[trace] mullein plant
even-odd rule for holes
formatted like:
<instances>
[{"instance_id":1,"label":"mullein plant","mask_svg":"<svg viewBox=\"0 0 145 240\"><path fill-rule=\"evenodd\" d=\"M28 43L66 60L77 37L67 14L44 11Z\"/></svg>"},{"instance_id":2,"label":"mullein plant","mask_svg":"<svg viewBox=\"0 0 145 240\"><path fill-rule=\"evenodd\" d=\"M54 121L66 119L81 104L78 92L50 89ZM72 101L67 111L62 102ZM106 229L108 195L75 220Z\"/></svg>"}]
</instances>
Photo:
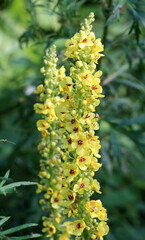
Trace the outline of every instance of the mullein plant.
<instances>
[{"instance_id":1,"label":"mullein plant","mask_svg":"<svg viewBox=\"0 0 145 240\"><path fill-rule=\"evenodd\" d=\"M102 92L102 88L100 84L101 71L96 71L96 66L98 59L102 56L103 46L100 39L95 39L95 34L91 32L93 19L95 14L91 13L81 26L80 32L75 34L70 40L66 40L65 60L70 59L69 64L70 64L69 75L67 75L64 65L57 72L56 65L56 61L51 55L51 51L47 56L48 60L44 59L45 67L41 71L46 76L45 84L37 87L36 93L40 93L40 99L44 104L35 103L35 108L36 112L41 113L43 119L37 121L38 130L42 132L42 141L39 147L40 152L42 156L40 176L41 180L37 190L38 193L44 191L44 199L40 200L44 210L50 208L50 215L47 217L43 217L44 232L48 232L46 236L52 240L56 239L61 240L87 240L94 239L103 240L103 236L108 234L109 228L106 222L108 220L106 210L103 206L101 200L90 200L91 196L94 192L101 194L100 185L97 179L93 179L96 171L98 171L102 164L99 161L100 157L99 150L101 148L99 138L95 133L99 128L98 120L100 115L95 111L100 102L98 98L103 97ZM54 106L47 108L48 102ZM55 141L50 139L55 136Z\"/></svg>"}]
</instances>

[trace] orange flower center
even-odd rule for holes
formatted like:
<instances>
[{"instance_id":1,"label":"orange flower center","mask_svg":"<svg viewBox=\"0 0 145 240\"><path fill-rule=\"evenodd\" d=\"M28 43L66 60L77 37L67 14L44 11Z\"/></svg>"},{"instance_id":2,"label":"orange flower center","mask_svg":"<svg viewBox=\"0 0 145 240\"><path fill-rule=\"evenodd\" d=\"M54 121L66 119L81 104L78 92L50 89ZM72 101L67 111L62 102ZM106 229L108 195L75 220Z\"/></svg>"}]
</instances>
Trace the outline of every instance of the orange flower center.
<instances>
[{"instance_id":1,"label":"orange flower center","mask_svg":"<svg viewBox=\"0 0 145 240\"><path fill-rule=\"evenodd\" d=\"M87 38L83 39L82 43L83 42L87 42Z\"/></svg>"},{"instance_id":2,"label":"orange flower center","mask_svg":"<svg viewBox=\"0 0 145 240\"><path fill-rule=\"evenodd\" d=\"M79 161L82 162L84 162L86 159L83 157L81 157Z\"/></svg>"},{"instance_id":3,"label":"orange flower center","mask_svg":"<svg viewBox=\"0 0 145 240\"><path fill-rule=\"evenodd\" d=\"M87 79L88 75L87 73L86 75L82 78Z\"/></svg>"}]
</instances>

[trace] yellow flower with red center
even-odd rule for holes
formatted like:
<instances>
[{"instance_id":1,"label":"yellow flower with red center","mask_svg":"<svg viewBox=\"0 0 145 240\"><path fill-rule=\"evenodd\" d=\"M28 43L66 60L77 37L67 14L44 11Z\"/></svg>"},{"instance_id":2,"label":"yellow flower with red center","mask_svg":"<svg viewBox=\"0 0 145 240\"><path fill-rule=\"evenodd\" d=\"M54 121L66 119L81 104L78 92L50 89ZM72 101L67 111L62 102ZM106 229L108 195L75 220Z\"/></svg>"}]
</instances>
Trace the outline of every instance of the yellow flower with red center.
<instances>
[{"instance_id":1,"label":"yellow flower with red center","mask_svg":"<svg viewBox=\"0 0 145 240\"><path fill-rule=\"evenodd\" d=\"M90 184L90 180L87 178L81 178L76 182L78 183L74 185L74 190L73 188L74 192L78 192L79 194L83 194L85 190L86 191L90 191L91 189Z\"/></svg>"},{"instance_id":2,"label":"yellow flower with red center","mask_svg":"<svg viewBox=\"0 0 145 240\"><path fill-rule=\"evenodd\" d=\"M82 130L82 129L77 119L73 117L72 118L71 114L69 120L67 117L67 121L64 125L67 131L69 131L71 133L77 133Z\"/></svg>"},{"instance_id":3,"label":"yellow flower with red center","mask_svg":"<svg viewBox=\"0 0 145 240\"><path fill-rule=\"evenodd\" d=\"M42 131L48 129L50 125L49 124L46 120L38 120L37 123L37 127L39 131Z\"/></svg>"},{"instance_id":4,"label":"yellow flower with red center","mask_svg":"<svg viewBox=\"0 0 145 240\"><path fill-rule=\"evenodd\" d=\"M62 81L61 81L59 86L61 87L60 90L64 92L70 92L72 89L73 84L72 79L71 77L64 77Z\"/></svg>"},{"instance_id":5,"label":"yellow flower with red center","mask_svg":"<svg viewBox=\"0 0 145 240\"><path fill-rule=\"evenodd\" d=\"M75 36L69 40L67 40L65 41L66 51L64 54L67 58L71 58L75 57L75 53L77 49L78 44L77 46L77 40L75 39L77 35Z\"/></svg>"},{"instance_id":6,"label":"yellow flower with red center","mask_svg":"<svg viewBox=\"0 0 145 240\"><path fill-rule=\"evenodd\" d=\"M54 225L50 222L46 220L46 221L43 222L44 229L43 227L42 232L47 232L49 233L45 236L49 238L50 237L54 234L56 233L56 229Z\"/></svg>"},{"instance_id":7,"label":"yellow flower with red center","mask_svg":"<svg viewBox=\"0 0 145 240\"><path fill-rule=\"evenodd\" d=\"M64 189L63 191L62 189L63 201L62 205L65 207L69 206L75 201L76 193L70 190L66 189Z\"/></svg>"},{"instance_id":8,"label":"yellow flower with red center","mask_svg":"<svg viewBox=\"0 0 145 240\"><path fill-rule=\"evenodd\" d=\"M73 149L76 149L76 153L79 155L81 155L85 154L85 153L88 148L88 143L86 135L86 133L82 132L77 132L79 133L74 133L70 134L71 139L73 139L72 146Z\"/></svg>"},{"instance_id":9,"label":"yellow flower with red center","mask_svg":"<svg viewBox=\"0 0 145 240\"><path fill-rule=\"evenodd\" d=\"M81 235L83 231L86 226L85 222L82 220L76 220L78 221L70 222L65 222L66 230L69 234L77 236L80 236Z\"/></svg>"},{"instance_id":10,"label":"yellow flower with red center","mask_svg":"<svg viewBox=\"0 0 145 240\"><path fill-rule=\"evenodd\" d=\"M63 173L66 179L64 179L68 182L74 181L72 180L78 175L79 171L79 169L77 165L70 163L64 163L64 166Z\"/></svg>"},{"instance_id":11,"label":"yellow flower with red center","mask_svg":"<svg viewBox=\"0 0 145 240\"><path fill-rule=\"evenodd\" d=\"M78 156L76 160L77 164L81 170L85 171L87 169L91 162L91 157L90 156L82 155L83 156Z\"/></svg>"},{"instance_id":12,"label":"yellow flower with red center","mask_svg":"<svg viewBox=\"0 0 145 240\"><path fill-rule=\"evenodd\" d=\"M62 149L68 149L68 151L72 151L74 148L72 144L73 144L73 140L69 135L68 138L63 138L61 141L62 145L61 146Z\"/></svg>"},{"instance_id":13,"label":"yellow flower with red center","mask_svg":"<svg viewBox=\"0 0 145 240\"><path fill-rule=\"evenodd\" d=\"M94 45L93 41L95 40L95 36L93 32L92 32L88 35L87 36L86 32L82 31L80 31L80 36L78 46L82 49L86 47L92 47Z\"/></svg>"},{"instance_id":14,"label":"yellow flower with red center","mask_svg":"<svg viewBox=\"0 0 145 240\"><path fill-rule=\"evenodd\" d=\"M35 112L40 114L43 113L44 109L44 105L39 103L35 103L37 104L34 104L34 108Z\"/></svg>"},{"instance_id":15,"label":"yellow flower with red center","mask_svg":"<svg viewBox=\"0 0 145 240\"><path fill-rule=\"evenodd\" d=\"M53 208L58 209L60 206L62 202L62 196L59 191L55 191L52 196L51 199L51 203Z\"/></svg>"},{"instance_id":16,"label":"yellow flower with red center","mask_svg":"<svg viewBox=\"0 0 145 240\"><path fill-rule=\"evenodd\" d=\"M90 72L87 70L83 71L82 73L78 74L78 77L80 81L81 81L83 85L90 85L90 81L91 82L93 77L91 72Z\"/></svg>"},{"instance_id":17,"label":"yellow flower with red center","mask_svg":"<svg viewBox=\"0 0 145 240\"><path fill-rule=\"evenodd\" d=\"M84 125L86 124L90 126L92 122L92 119L94 119L95 115L94 113L87 111L85 112L84 112L83 116L80 120L80 123Z\"/></svg>"}]
</instances>

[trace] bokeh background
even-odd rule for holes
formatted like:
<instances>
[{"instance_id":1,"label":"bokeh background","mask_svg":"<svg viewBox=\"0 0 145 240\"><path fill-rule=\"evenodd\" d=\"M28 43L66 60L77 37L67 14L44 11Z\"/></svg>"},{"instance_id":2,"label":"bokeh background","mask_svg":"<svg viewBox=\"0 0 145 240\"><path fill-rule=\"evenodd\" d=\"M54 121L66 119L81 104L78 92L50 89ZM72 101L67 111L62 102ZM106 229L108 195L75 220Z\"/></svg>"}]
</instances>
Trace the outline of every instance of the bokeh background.
<instances>
[{"instance_id":1,"label":"bokeh background","mask_svg":"<svg viewBox=\"0 0 145 240\"><path fill-rule=\"evenodd\" d=\"M100 117L100 128L99 133L102 147L101 151L103 167L95 175L101 184L103 193L101 199L108 212L110 231L109 235L104 238L108 240L145 240L145 130L145 16L145 1L135 0L71 0L0 0L0 139L7 139L7 142L0 141L0 176L4 175L6 171L10 169L10 178L16 181L26 180L36 182L38 181L39 163L40 157L37 150L37 145L40 140L40 136L36 129L37 117L33 110L33 105L37 99L34 90L37 85L43 82L43 77L40 73L40 69L43 65L43 57L46 49L53 43L57 45L57 54L59 58L59 64L62 64L64 49L64 43L66 39L72 37L75 32L79 30L79 26L83 19L88 16L92 10L95 14L94 31L97 38L101 38L105 47L104 56L97 66L103 71L102 84L105 96L97 110ZM36 186L26 186L19 189L6 197L0 196L0 215L12 216L10 221L6 223L7 228L25 223L33 222L38 223L37 232L41 232L41 220L42 212L38 202L40 197L35 194ZM94 195L94 200L101 196Z\"/></svg>"}]
</instances>

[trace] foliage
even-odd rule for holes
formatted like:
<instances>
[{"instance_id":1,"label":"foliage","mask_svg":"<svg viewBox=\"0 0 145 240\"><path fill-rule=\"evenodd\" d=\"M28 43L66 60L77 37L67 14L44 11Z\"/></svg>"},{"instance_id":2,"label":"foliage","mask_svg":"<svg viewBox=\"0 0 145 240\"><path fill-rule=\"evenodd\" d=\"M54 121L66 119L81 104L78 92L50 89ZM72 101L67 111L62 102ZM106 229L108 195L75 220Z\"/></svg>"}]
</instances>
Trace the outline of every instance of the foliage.
<instances>
[{"instance_id":1,"label":"foliage","mask_svg":"<svg viewBox=\"0 0 145 240\"><path fill-rule=\"evenodd\" d=\"M98 66L103 72L102 85L104 90L105 98L102 102L98 110L100 117L100 136L102 148L101 149L103 167L99 174L99 182L101 182L103 195L102 200L105 206L109 211L110 233L105 239L122 240L122 239L145 240L144 219L145 209L143 192L145 179L144 174L145 165L144 161L145 149L145 119L144 115L145 69L144 59L145 41L144 31L145 19L145 1L136 0L106 1L99 1L95 0L87 1L71 1L63 0L54 2L46 0L24 1L15 0L10 4L6 4L10 1L3 0L3 6L0 12L0 23L1 27L0 32L1 37L0 42L1 47L0 66L1 81L0 84L0 103L1 107L0 112L1 137L17 144L11 144L8 142L0 142L1 159L0 164L0 168L3 174L9 168L11 168L12 178L17 182L21 175L22 181L28 179L35 182L39 169L39 158L36 147L40 137L36 132L35 124L36 120L33 110L33 105L37 100L32 93L35 86L41 83L41 76L39 70L42 65L42 58L45 48L55 43L59 49L58 53L59 59L62 59L65 39L72 36L78 29L81 20L85 17L92 11L94 11L96 20L94 24L95 33L102 38L105 48L105 58L100 61ZM38 201L37 197L32 189L23 189L23 197L19 192L18 194L20 201L12 194L8 198L7 202L9 214L5 208L5 200L1 201L1 206L5 213L0 215L14 215L17 211L18 213L15 217L15 223L10 223L9 226L18 225L31 221L40 221L41 216L41 212L38 206ZM18 47L18 38L20 41L22 49ZM20 214L18 210L20 208L24 210Z\"/></svg>"},{"instance_id":2,"label":"foliage","mask_svg":"<svg viewBox=\"0 0 145 240\"><path fill-rule=\"evenodd\" d=\"M10 219L10 216L6 217L4 216L0 216L0 225L1 229L0 234L0 239L4 240L8 239L13 240L33 239L32 238L40 237L42 235L38 234L33 234L33 233L29 235L25 236L18 236L20 237L13 236L9 236L9 234L15 233L24 229L26 229L30 227L37 226L37 224L32 223L20 225L16 227L10 228L6 230L3 230L3 228L1 226L5 223ZM2 195L6 196L7 193L11 193L15 190L16 192L16 187L18 187L24 185L32 185L37 183L29 182L20 182L12 183L5 185L3 185L7 182L5 181L9 181L13 180L9 178L9 175L10 171L8 170L4 176L5 177L0 177L1 182L0 183L0 195Z\"/></svg>"}]
</instances>

